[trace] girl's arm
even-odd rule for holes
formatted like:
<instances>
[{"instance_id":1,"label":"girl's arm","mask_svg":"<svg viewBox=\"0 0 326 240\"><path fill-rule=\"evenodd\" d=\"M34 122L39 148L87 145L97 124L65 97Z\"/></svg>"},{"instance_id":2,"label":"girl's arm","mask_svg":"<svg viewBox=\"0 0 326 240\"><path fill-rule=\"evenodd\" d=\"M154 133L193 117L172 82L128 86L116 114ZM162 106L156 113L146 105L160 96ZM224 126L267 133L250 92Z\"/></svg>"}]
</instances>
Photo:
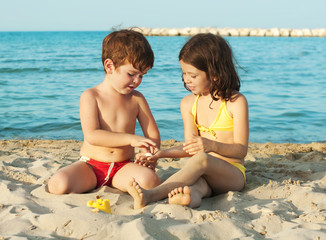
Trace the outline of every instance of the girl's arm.
<instances>
[{"instance_id":1,"label":"girl's arm","mask_svg":"<svg viewBox=\"0 0 326 240\"><path fill-rule=\"evenodd\" d=\"M249 129L248 110L248 104L246 99L243 95L239 94L239 95L235 102L229 103L228 107L233 116L234 124L233 139L233 143L225 143L200 137L193 135L185 144L185 149L189 154L193 155L201 151L208 152L214 152L221 155L226 157L242 159L246 156L248 148Z\"/></svg>"},{"instance_id":2,"label":"girl's arm","mask_svg":"<svg viewBox=\"0 0 326 240\"><path fill-rule=\"evenodd\" d=\"M192 97L194 95L189 95L182 99L182 100L180 104L181 114L183 119L184 127L184 133L185 139L190 139L192 134L198 134L195 127L194 128L193 118L191 113L192 103L194 101ZM143 155L139 155L137 159L139 162L143 161L147 161L146 160L150 162L155 166L158 159L161 158L179 158L190 157L191 155L184 151L183 146L184 145L180 145L171 148L157 151L153 156L149 157L147 157Z\"/></svg>"},{"instance_id":3,"label":"girl's arm","mask_svg":"<svg viewBox=\"0 0 326 240\"><path fill-rule=\"evenodd\" d=\"M194 124L193 116L191 112L192 108L192 105L194 101L194 95L192 94L187 96L182 99L180 105L181 115L183 120L184 128L184 138L186 143L192 136L193 135L198 135L198 132ZM159 158L177 158L190 157L191 155L183 150L184 146L182 145L180 146L172 147L172 148L164 150L163 149L161 153L159 153Z\"/></svg>"},{"instance_id":4,"label":"girl's arm","mask_svg":"<svg viewBox=\"0 0 326 240\"><path fill-rule=\"evenodd\" d=\"M249 123L248 104L246 99L243 95L239 93L237 99L229 105L229 109L233 116L234 125L233 138L233 144L219 143L218 141L215 145L215 150L220 154L224 156L237 158L242 159L247 155L249 136Z\"/></svg>"}]
</instances>

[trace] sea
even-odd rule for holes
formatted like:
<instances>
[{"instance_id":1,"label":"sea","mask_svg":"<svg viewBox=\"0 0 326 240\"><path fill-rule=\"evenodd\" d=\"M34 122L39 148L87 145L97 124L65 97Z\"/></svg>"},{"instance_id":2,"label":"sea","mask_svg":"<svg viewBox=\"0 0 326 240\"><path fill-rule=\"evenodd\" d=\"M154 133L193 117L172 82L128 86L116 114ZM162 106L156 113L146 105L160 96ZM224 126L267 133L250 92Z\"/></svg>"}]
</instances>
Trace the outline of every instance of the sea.
<instances>
[{"instance_id":1,"label":"sea","mask_svg":"<svg viewBox=\"0 0 326 240\"><path fill-rule=\"evenodd\" d=\"M101 50L102 40L110 32L100 31L98 32L0 32L0 139L66 139L83 140L79 114L79 98L83 91L100 83L105 78L101 59ZM269 142L278 143L300 143L321 142L326 140L326 38L246 37L226 37L237 61L238 71L241 81L241 91L247 98L249 105L250 142L263 143ZM152 47L155 57L154 67L144 76L142 84L138 88L147 99L159 128L162 140L174 139L183 142L183 124L179 109L181 99L189 93L182 84L178 53L189 37L179 36L148 36L147 38ZM141 129L137 123L136 134L142 135Z\"/></svg>"}]
</instances>

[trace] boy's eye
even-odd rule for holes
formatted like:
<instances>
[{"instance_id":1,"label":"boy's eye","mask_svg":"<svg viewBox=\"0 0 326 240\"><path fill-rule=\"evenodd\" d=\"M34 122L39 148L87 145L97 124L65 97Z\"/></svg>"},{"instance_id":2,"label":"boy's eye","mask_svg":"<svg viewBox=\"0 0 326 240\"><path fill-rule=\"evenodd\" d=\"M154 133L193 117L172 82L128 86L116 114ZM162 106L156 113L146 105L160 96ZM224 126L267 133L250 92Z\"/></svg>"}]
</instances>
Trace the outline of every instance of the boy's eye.
<instances>
[{"instance_id":1,"label":"boy's eye","mask_svg":"<svg viewBox=\"0 0 326 240\"><path fill-rule=\"evenodd\" d=\"M135 76L135 74L128 73L129 76Z\"/></svg>"}]
</instances>

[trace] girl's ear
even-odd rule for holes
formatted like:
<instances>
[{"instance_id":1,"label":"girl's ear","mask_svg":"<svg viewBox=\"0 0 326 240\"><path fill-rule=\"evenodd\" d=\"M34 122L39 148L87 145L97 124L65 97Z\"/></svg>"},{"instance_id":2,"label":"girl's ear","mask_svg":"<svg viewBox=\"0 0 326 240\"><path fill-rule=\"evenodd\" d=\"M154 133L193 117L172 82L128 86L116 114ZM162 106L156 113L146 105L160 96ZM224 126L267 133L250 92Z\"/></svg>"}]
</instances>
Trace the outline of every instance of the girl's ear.
<instances>
[{"instance_id":1,"label":"girl's ear","mask_svg":"<svg viewBox=\"0 0 326 240\"><path fill-rule=\"evenodd\" d=\"M104 63L105 72L108 73L112 73L113 71L114 70L115 70L114 64L112 60L108 58L108 59L105 60Z\"/></svg>"}]
</instances>

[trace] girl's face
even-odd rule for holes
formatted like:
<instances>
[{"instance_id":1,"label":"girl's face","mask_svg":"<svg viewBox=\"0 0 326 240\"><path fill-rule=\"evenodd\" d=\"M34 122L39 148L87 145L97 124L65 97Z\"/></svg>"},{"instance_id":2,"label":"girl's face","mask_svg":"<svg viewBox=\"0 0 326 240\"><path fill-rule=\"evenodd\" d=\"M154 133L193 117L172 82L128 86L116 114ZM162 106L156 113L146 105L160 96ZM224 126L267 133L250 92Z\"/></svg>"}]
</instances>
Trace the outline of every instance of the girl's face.
<instances>
[{"instance_id":1,"label":"girl's face","mask_svg":"<svg viewBox=\"0 0 326 240\"><path fill-rule=\"evenodd\" d=\"M186 84L191 91L195 94L204 95L209 94L209 89L210 83L207 78L207 76L205 72L198 69L192 65L186 63L182 60L180 60L180 63L183 74L183 79Z\"/></svg>"}]
</instances>

